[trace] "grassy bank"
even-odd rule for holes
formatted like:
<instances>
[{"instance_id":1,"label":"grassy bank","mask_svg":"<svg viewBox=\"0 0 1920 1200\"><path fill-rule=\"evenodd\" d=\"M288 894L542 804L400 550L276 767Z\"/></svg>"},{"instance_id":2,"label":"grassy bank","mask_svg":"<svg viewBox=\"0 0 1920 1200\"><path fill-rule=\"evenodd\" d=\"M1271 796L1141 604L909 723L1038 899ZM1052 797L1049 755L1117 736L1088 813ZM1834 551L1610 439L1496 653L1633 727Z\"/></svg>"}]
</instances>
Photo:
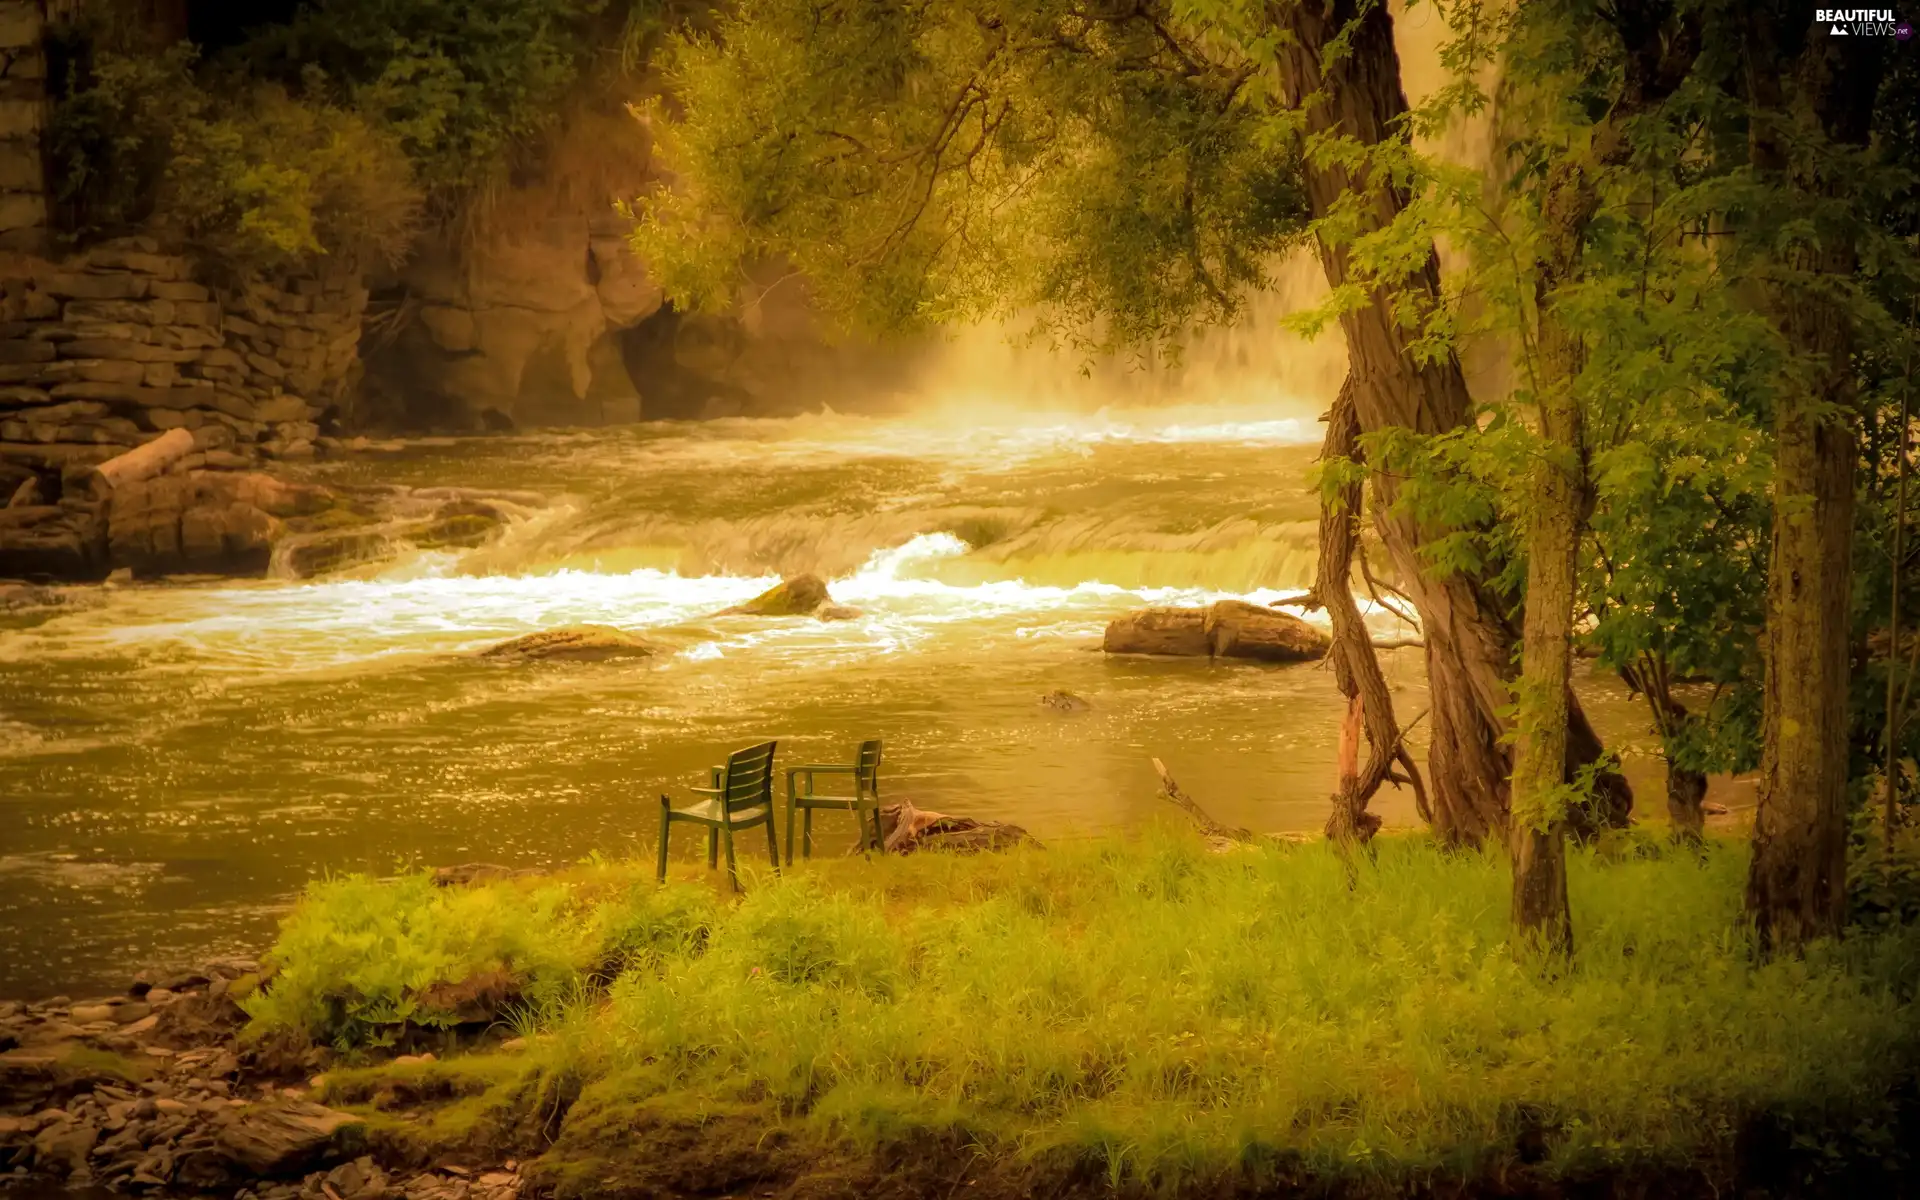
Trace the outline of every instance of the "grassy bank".
<instances>
[{"instance_id":1,"label":"grassy bank","mask_svg":"<svg viewBox=\"0 0 1920 1200\"><path fill-rule=\"evenodd\" d=\"M1920 973L1920 938L1908 927L1861 935L1801 961L1754 964L1739 919L1744 851L1718 844L1702 855L1580 852L1571 865L1578 965L1558 975L1517 959L1506 944L1507 873L1497 858L1445 857L1420 838L1389 838L1354 876L1321 844L1211 856L1190 838L1168 834L991 856L824 863L757 884L737 903L698 883L655 888L642 865L589 864L557 878L460 889L348 879L317 885L285 926L272 987L253 1002L256 1032L290 1031L352 1050L511 984L525 997L510 1020L526 1048L422 1065L333 1071L334 1100L392 1108L409 1097L445 1102L413 1138L521 1138L561 1194L725 1189L759 1177L798 1182L827 1162L907 1164L902 1147L934 1147L963 1174L1006 1180L1047 1171L1089 1187L1217 1188L1304 1177L1359 1191L1492 1180L1551 1190L1570 1180L1656 1176L1705 1191L1757 1169L1811 1176L1891 1161L1920 1027L1911 998Z\"/></svg>"}]
</instances>

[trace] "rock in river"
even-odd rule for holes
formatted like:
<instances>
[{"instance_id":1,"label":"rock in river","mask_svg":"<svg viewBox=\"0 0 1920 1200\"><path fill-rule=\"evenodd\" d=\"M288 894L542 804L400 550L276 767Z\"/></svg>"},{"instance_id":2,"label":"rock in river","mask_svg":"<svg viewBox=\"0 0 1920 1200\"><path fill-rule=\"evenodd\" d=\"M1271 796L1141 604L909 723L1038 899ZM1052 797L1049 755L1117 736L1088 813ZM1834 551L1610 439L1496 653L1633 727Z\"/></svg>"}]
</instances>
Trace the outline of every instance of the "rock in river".
<instances>
[{"instance_id":1,"label":"rock in river","mask_svg":"<svg viewBox=\"0 0 1920 1200\"><path fill-rule=\"evenodd\" d=\"M625 658L644 658L659 653L656 646L634 635L610 626L594 625L578 625L537 632L509 640L482 651L479 657L513 661L551 660L596 662Z\"/></svg>"},{"instance_id":2,"label":"rock in river","mask_svg":"<svg viewBox=\"0 0 1920 1200\"><path fill-rule=\"evenodd\" d=\"M1102 648L1108 653L1240 658L1272 662L1299 662L1324 658L1331 644L1328 635L1304 621L1280 611L1240 601L1224 600L1203 608L1150 608L1133 611L1111 621L1106 630Z\"/></svg>"},{"instance_id":3,"label":"rock in river","mask_svg":"<svg viewBox=\"0 0 1920 1200\"><path fill-rule=\"evenodd\" d=\"M835 603L828 591L825 581L813 574L804 574L788 578L778 585L744 603L721 611L717 616L749 615L754 616L815 616L822 620L845 620L857 618L859 611Z\"/></svg>"}]
</instances>

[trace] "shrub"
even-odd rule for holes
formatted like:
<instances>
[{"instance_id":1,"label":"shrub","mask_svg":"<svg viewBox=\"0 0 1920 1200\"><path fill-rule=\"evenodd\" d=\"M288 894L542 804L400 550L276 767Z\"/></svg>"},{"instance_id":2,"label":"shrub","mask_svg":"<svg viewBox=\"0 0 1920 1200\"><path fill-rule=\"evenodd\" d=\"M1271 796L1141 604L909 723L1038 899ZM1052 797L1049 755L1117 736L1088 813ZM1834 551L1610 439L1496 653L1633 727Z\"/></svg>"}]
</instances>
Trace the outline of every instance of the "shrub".
<instances>
[{"instance_id":1,"label":"shrub","mask_svg":"<svg viewBox=\"0 0 1920 1200\"><path fill-rule=\"evenodd\" d=\"M140 230L155 230L245 270L286 266L320 256L395 263L405 255L417 223L421 200L398 140L352 111L293 98L276 86L234 81L228 89L210 90L195 78L192 47L178 46L159 52L114 49L110 26L63 26L56 38L62 63L46 138L57 228L77 242Z\"/></svg>"},{"instance_id":2,"label":"shrub","mask_svg":"<svg viewBox=\"0 0 1920 1200\"><path fill-rule=\"evenodd\" d=\"M591 948L569 916L571 899L565 888L439 888L425 875L412 875L389 883L358 875L314 883L284 925L271 959L277 970L270 988L246 1000L246 1010L262 1030L286 1030L344 1049L387 1042L406 1022L433 1025L445 1019L422 1004L422 996L437 984L455 984L495 972L505 972L535 1004L558 1000L578 983Z\"/></svg>"},{"instance_id":3,"label":"shrub","mask_svg":"<svg viewBox=\"0 0 1920 1200\"><path fill-rule=\"evenodd\" d=\"M597 45L617 42L623 30L639 28L658 4L595 0L318 0L303 7L289 25L263 30L237 52L236 60L254 77L278 80L306 95L353 108L399 140L436 207L445 211L496 178L516 150L533 145L553 120L563 93L582 74Z\"/></svg>"}]
</instances>

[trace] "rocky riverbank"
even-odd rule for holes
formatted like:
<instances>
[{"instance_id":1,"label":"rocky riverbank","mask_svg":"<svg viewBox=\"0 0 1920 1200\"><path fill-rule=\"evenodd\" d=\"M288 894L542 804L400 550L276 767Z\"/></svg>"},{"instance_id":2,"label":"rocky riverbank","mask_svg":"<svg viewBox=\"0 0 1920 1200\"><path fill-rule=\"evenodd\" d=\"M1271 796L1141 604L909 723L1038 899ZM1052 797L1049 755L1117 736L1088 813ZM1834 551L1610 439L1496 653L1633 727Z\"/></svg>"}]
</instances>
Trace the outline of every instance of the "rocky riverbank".
<instances>
[{"instance_id":1,"label":"rocky riverbank","mask_svg":"<svg viewBox=\"0 0 1920 1200\"><path fill-rule=\"evenodd\" d=\"M103 461L70 463L56 472L32 471L19 481L0 516L0 578L39 583L98 581L119 572L133 578L193 575L311 577L387 558L405 549L471 548L485 543L541 499L449 488L331 487L250 468L246 461L200 450L193 434L175 428Z\"/></svg>"},{"instance_id":2,"label":"rocky riverbank","mask_svg":"<svg viewBox=\"0 0 1920 1200\"><path fill-rule=\"evenodd\" d=\"M0 1003L0 1189L101 1188L120 1194L229 1196L251 1200L507 1200L520 1190L519 1160L413 1161L386 1148L365 1117L327 1107L319 1052L240 1040L243 1000L262 984L263 970L253 961L226 958L195 971L138 977L122 996Z\"/></svg>"}]
</instances>

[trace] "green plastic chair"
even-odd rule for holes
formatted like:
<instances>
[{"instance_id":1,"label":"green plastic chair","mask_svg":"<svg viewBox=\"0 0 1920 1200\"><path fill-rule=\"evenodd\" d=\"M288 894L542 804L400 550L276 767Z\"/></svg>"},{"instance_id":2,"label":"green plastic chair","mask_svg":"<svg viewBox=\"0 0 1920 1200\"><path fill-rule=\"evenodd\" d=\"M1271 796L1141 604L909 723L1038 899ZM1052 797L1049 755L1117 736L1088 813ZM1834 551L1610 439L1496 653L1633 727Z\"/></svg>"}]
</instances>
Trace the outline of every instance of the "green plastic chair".
<instances>
[{"instance_id":1,"label":"green plastic chair","mask_svg":"<svg viewBox=\"0 0 1920 1200\"><path fill-rule=\"evenodd\" d=\"M811 858L811 832L813 812L818 809L854 812L860 829L862 849L884 850L884 839L881 828L878 781L883 741L875 739L860 744L853 764L817 764L792 767L786 773L788 803L787 822L787 864L792 865L795 840L794 821L796 812L802 813L802 857ZM854 795L850 797L821 795L815 791L816 775L849 775L853 777ZM871 813L871 830L867 821L867 813Z\"/></svg>"},{"instance_id":2,"label":"green plastic chair","mask_svg":"<svg viewBox=\"0 0 1920 1200\"><path fill-rule=\"evenodd\" d=\"M769 741L730 753L725 766L710 768L711 786L688 789L709 798L676 810L665 793L660 796L662 808L657 877L663 883L666 876L670 827L675 822L690 823L707 829L709 869L716 867L720 844L724 842L729 879L735 891L740 890L734 843L734 832L765 825L770 858L776 872L781 864L775 838L772 776L776 742Z\"/></svg>"}]
</instances>

